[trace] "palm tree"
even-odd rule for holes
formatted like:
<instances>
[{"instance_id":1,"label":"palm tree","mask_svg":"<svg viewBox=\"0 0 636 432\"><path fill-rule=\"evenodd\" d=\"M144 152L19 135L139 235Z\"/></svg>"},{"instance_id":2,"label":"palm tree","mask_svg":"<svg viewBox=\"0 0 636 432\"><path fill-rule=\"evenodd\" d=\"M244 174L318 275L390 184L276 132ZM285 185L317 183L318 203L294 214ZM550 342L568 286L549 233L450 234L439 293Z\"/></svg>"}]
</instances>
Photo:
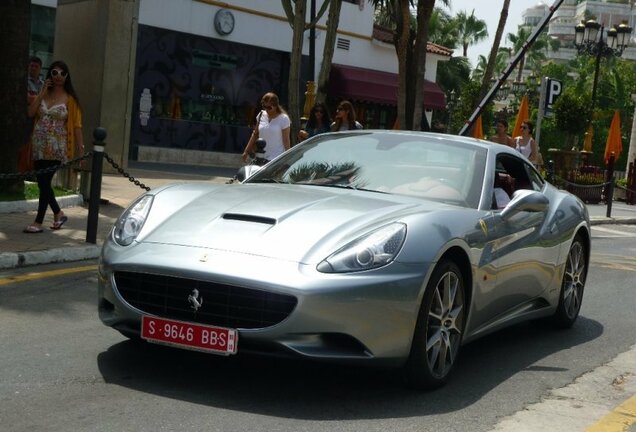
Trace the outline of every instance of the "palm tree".
<instances>
[{"instance_id":1,"label":"palm tree","mask_svg":"<svg viewBox=\"0 0 636 432\"><path fill-rule=\"evenodd\" d=\"M385 16L387 22L394 23L388 27L394 30L394 44L398 60L398 100L397 107L399 124L402 129L420 129L422 114L422 89L424 81L426 58L426 45L428 41L428 32L429 22L433 13L435 0L418 0L417 4L415 26L412 25L413 21L411 9L414 5L414 0L370 0L377 12ZM442 0L443 4L448 4L448 0Z\"/></svg>"},{"instance_id":2,"label":"palm tree","mask_svg":"<svg viewBox=\"0 0 636 432\"><path fill-rule=\"evenodd\" d=\"M532 58L534 62L542 62L545 58L544 50L548 47L548 40L546 35L543 34L535 40L533 44L529 47L524 56L520 59L518 69L517 81L521 81L526 58ZM512 44L514 53L520 52L531 33L532 29L525 26L519 26L516 34L512 33L508 33L507 38Z\"/></svg>"},{"instance_id":3,"label":"palm tree","mask_svg":"<svg viewBox=\"0 0 636 432\"><path fill-rule=\"evenodd\" d=\"M492 78L494 73L498 73L497 68L502 60L501 51L499 48L507 19L510 0L504 0L503 3L499 21L495 36L486 67L484 71L483 77L480 89L480 96L484 96ZM503 70L504 66L499 70Z\"/></svg>"},{"instance_id":4,"label":"palm tree","mask_svg":"<svg viewBox=\"0 0 636 432\"><path fill-rule=\"evenodd\" d=\"M303 42L303 36L306 30L315 25L325 12L331 0L325 0L320 10L310 24L306 24L306 20L307 0L280 0L286 15L289 23L293 30L292 41L292 47L290 55L290 67L288 87L288 107L292 124L291 129L292 144L295 143L297 133L300 128L300 99L299 94L300 74L300 70Z\"/></svg>"},{"instance_id":5,"label":"palm tree","mask_svg":"<svg viewBox=\"0 0 636 432\"><path fill-rule=\"evenodd\" d=\"M470 80L471 68L469 60L466 57L458 56L456 57L452 57L447 61L439 63L437 71L437 82L447 95L450 95L452 91L455 95L459 95L463 86Z\"/></svg>"},{"instance_id":6,"label":"palm tree","mask_svg":"<svg viewBox=\"0 0 636 432\"><path fill-rule=\"evenodd\" d=\"M342 0L331 0L327 17L326 25L327 29L325 33L325 42L323 50L323 57L318 78L316 96L315 102L325 103L327 94L327 89L334 51L337 34L337 29L339 25L339 20L342 2Z\"/></svg>"},{"instance_id":7,"label":"palm tree","mask_svg":"<svg viewBox=\"0 0 636 432\"><path fill-rule=\"evenodd\" d=\"M458 22L451 17L448 13L440 8L435 7L431 16L429 23L429 41L445 47L455 49L459 43L459 33Z\"/></svg>"},{"instance_id":8,"label":"palm tree","mask_svg":"<svg viewBox=\"0 0 636 432\"><path fill-rule=\"evenodd\" d=\"M465 11L460 11L455 18L458 24L459 34L459 39L463 49L463 56L467 57L468 46L473 45L487 38L488 34L487 25L485 21L477 18L474 14L474 9L469 16Z\"/></svg>"}]
</instances>

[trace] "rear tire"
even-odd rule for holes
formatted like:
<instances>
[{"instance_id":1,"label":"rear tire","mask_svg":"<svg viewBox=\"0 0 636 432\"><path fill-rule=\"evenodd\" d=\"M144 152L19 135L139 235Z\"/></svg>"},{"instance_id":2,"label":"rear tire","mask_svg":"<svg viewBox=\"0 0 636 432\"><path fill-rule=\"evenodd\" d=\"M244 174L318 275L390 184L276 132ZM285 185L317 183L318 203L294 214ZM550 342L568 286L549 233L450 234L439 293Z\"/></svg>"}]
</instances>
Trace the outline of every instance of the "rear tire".
<instances>
[{"instance_id":1,"label":"rear tire","mask_svg":"<svg viewBox=\"0 0 636 432\"><path fill-rule=\"evenodd\" d=\"M422 389L432 389L440 387L446 383L455 365L462 341L466 312L464 279L458 265L449 260L442 260L436 267L427 286L418 316L409 358L404 368L404 378L407 385Z\"/></svg>"},{"instance_id":2,"label":"rear tire","mask_svg":"<svg viewBox=\"0 0 636 432\"><path fill-rule=\"evenodd\" d=\"M576 235L568 252L559 299L559 303L553 318L555 325L560 328L570 328L574 323L578 317L580 311L588 267L588 259L587 252L584 241L580 235Z\"/></svg>"}]
</instances>

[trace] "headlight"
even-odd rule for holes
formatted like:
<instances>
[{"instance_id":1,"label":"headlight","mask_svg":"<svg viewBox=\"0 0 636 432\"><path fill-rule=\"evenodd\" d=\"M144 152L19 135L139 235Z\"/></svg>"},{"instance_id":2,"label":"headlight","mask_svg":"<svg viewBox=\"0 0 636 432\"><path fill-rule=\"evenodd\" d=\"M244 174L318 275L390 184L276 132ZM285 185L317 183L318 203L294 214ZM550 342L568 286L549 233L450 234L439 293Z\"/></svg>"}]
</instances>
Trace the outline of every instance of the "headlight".
<instances>
[{"instance_id":1,"label":"headlight","mask_svg":"<svg viewBox=\"0 0 636 432\"><path fill-rule=\"evenodd\" d=\"M399 223L394 223L383 227L366 235L347 245L324 260L317 266L317 270L324 273L337 273L352 272L373 269L383 266L391 262L400 250L404 242L406 235L406 225Z\"/></svg>"},{"instance_id":2,"label":"headlight","mask_svg":"<svg viewBox=\"0 0 636 432\"><path fill-rule=\"evenodd\" d=\"M143 226L151 208L154 196L152 195L145 195L127 209L119 218L115 224L113 232L113 238L119 245L126 246L130 245L138 235L143 227Z\"/></svg>"}]
</instances>

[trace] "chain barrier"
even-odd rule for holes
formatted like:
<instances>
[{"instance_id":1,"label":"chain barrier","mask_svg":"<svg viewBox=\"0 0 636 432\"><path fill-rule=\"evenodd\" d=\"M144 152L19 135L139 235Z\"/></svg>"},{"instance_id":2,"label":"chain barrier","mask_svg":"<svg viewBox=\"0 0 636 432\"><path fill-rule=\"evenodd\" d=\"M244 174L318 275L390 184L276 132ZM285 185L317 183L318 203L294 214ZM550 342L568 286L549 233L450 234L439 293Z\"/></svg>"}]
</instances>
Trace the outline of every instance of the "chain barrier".
<instances>
[{"instance_id":1,"label":"chain barrier","mask_svg":"<svg viewBox=\"0 0 636 432\"><path fill-rule=\"evenodd\" d=\"M566 186L572 186L574 187L587 189L604 187L608 186L611 182L606 182L597 184L589 185L585 185L571 182L560 177L555 175L554 178L560 182L562 184Z\"/></svg>"},{"instance_id":2,"label":"chain barrier","mask_svg":"<svg viewBox=\"0 0 636 432\"><path fill-rule=\"evenodd\" d=\"M630 193L636 194L636 190L630 189L629 188L618 185L615 185L615 188L624 190L625 192Z\"/></svg>"},{"instance_id":3,"label":"chain barrier","mask_svg":"<svg viewBox=\"0 0 636 432\"><path fill-rule=\"evenodd\" d=\"M5 179L17 179L28 180L40 174L44 174L54 172L60 169L69 167L75 163L80 162L89 158L93 156L93 152L88 152L82 156L66 162L59 165L37 170L28 171L19 173L0 173L0 180Z\"/></svg>"},{"instance_id":4,"label":"chain barrier","mask_svg":"<svg viewBox=\"0 0 636 432\"><path fill-rule=\"evenodd\" d=\"M136 179L128 173L121 168L108 154L109 153L103 152L105 159L109 162L111 166L115 169L124 177L137 186L147 191L151 191L151 188L147 186L143 183Z\"/></svg>"}]
</instances>

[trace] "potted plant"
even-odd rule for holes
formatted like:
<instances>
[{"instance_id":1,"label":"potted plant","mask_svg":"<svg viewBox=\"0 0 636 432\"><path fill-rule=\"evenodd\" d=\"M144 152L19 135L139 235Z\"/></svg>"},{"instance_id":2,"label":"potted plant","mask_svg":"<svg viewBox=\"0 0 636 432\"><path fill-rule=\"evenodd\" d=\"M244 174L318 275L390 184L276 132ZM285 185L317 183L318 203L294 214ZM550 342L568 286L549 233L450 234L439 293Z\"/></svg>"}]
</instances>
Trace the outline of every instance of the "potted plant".
<instances>
[{"instance_id":1,"label":"potted plant","mask_svg":"<svg viewBox=\"0 0 636 432\"><path fill-rule=\"evenodd\" d=\"M627 178L622 178L624 179L619 179L615 180L615 186L613 194L614 199L617 200L622 201L626 201L627 195L626 191L627 185Z\"/></svg>"},{"instance_id":2,"label":"potted plant","mask_svg":"<svg viewBox=\"0 0 636 432\"><path fill-rule=\"evenodd\" d=\"M597 204L602 200L605 183L605 174L599 167L593 166L584 166L576 170L571 171L566 189L578 197L583 201L590 204Z\"/></svg>"}]
</instances>

